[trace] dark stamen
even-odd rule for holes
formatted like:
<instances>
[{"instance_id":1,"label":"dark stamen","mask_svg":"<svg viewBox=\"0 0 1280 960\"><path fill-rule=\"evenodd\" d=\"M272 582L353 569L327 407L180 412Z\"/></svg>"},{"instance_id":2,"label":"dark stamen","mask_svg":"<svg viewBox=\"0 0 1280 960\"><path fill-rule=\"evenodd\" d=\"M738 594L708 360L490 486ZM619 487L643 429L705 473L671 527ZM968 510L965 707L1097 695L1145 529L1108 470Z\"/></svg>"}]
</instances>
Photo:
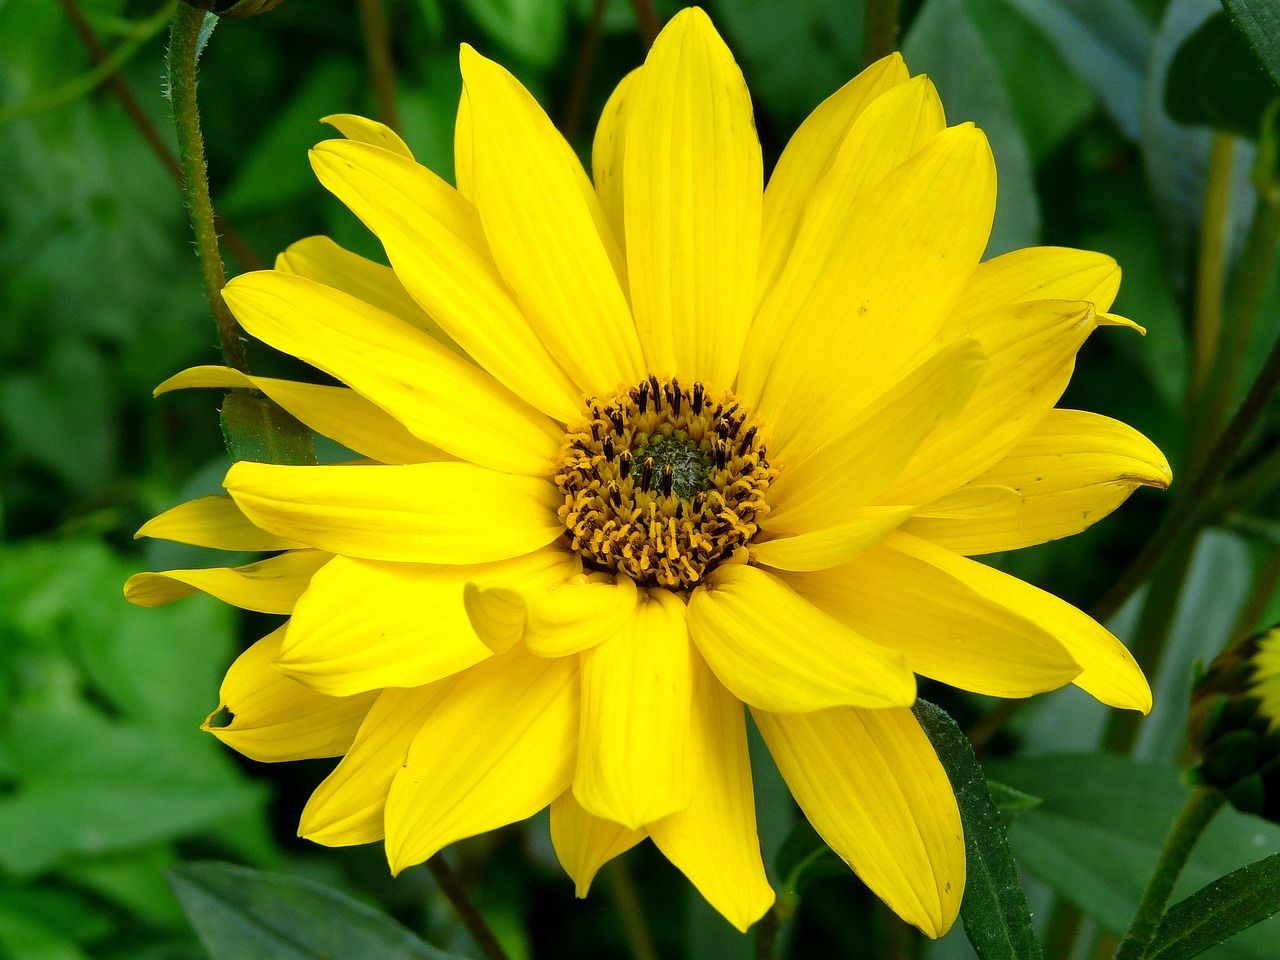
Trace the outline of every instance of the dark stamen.
<instances>
[{"instance_id":1,"label":"dark stamen","mask_svg":"<svg viewBox=\"0 0 1280 960\"><path fill-rule=\"evenodd\" d=\"M641 491L648 493L654 468L654 461L652 457L646 457L644 461L641 474L640 487Z\"/></svg>"},{"instance_id":2,"label":"dark stamen","mask_svg":"<svg viewBox=\"0 0 1280 960\"><path fill-rule=\"evenodd\" d=\"M641 414L646 413L650 394L650 383L647 381L642 381L638 388L637 404Z\"/></svg>"},{"instance_id":3,"label":"dark stamen","mask_svg":"<svg viewBox=\"0 0 1280 960\"><path fill-rule=\"evenodd\" d=\"M746 452L751 446L755 438L757 431L757 427L752 425L743 436L738 448L738 456L745 456Z\"/></svg>"},{"instance_id":4,"label":"dark stamen","mask_svg":"<svg viewBox=\"0 0 1280 960\"><path fill-rule=\"evenodd\" d=\"M701 414L704 397L704 386L701 381L696 381L693 386L692 393L692 407L695 415Z\"/></svg>"},{"instance_id":5,"label":"dark stamen","mask_svg":"<svg viewBox=\"0 0 1280 960\"><path fill-rule=\"evenodd\" d=\"M661 491L664 496L670 496L672 492L672 488L674 480L674 472L673 467L669 464L665 464L662 469L661 476Z\"/></svg>"},{"instance_id":6,"label":"dark stamen","mask_svg":"<svg viewBox=\"0 0 1280 960\"><path fill-rule=\"evenodd\" d=\"M602 442L601 446L605 455L606 459L612 461L615 456L615 451L612 438L610 437L605 437Z\"/></svg>"}]
</instances>

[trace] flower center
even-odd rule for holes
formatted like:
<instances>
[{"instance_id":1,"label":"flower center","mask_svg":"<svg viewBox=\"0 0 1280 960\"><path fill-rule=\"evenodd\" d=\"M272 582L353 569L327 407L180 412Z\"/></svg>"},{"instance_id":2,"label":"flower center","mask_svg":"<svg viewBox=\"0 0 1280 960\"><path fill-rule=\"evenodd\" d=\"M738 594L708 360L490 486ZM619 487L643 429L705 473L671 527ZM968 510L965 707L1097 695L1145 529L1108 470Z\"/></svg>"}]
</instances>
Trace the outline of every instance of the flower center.
<instances>
[{"instance_id":1,"label":"flower center","mask_svg":"<svg viewBox=\"0 0 1280 960\"><path fill-rule=\"evenodd\" d=\"M757 423L730 392L714 400L700 381L687 388L676 379L651 378L634 387L588 402L585 421L568 432L557 463L555 481L565 498L559 512L573 547L590 567L621 572L639 582L683 589L697 585L715 564L751 539L757 531L756 520L768 510L763 494L778 471L769 466Z\"/></svg>"}]
</instances>

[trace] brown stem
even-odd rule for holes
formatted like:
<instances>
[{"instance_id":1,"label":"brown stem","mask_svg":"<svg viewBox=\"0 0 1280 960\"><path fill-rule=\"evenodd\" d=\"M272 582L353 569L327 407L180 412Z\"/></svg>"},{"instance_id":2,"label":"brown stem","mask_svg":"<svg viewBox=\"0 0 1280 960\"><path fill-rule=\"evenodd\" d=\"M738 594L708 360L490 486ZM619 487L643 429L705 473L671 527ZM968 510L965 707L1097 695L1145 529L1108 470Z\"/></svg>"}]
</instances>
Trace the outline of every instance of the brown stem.
<instances>
[{"instance_id":1,"label":"brown stem","mask_svg":"<svg viewBox=\"0 0 1280 960\"><path fill-rule=\"evenodd\" d=\"M647 922L635 884L622 858L614 858L605 868L612 895L622 917L625 935L634 960L658 960L658 954Z\"/></svg>"},{"instance_id":2,"label":"brown stem","mask_svg":"<svg viewBox=\"0 0 1280 960\"><path fill-rule=\"evenodd\" d=\"M603 16L608 0L595 0L591 15L580 43L571 84L559 126L565 138L571 141L577 136L584 118L588 89L598 55L602 31Z\"/></svg>"},{"instance_id":3,"label":"brown stem","mask_svg":"<svg viewBox=\"0 0 1280 960\"><path fill-rule=\"evenodd\" d=\"M661 21L651 0L630 0L637 21L637 25L646 50L650 48L661 30Z\"/></svg>"},{"instance_id":4,"label":"brown stem","mask_svg":"<svg viewBox=\"0 0 1280 960\"><path fill-rule=\"evenodd\" d=\"M863 48L863 66L869 65L897 50L898 36L899 0L867 0L864 15Z\"/></svg>"},{"instance_id":5,"label":"brown stem","mask_svg":"<svg viewBox=\"0 0 1280 960\"><path fill-rule=\"evenodd\" d=\"M383 0L358 0L358 5L364 46L369 73L377 101L379 120L396 132L401 132L397 102L395 68L391 45L391 38Z\"/></svg>"},{"instance_id":6,"label":"brown stem","mask_svg":"<svg viewBox=\"0 0 1280 960\"><path fill-rule=\"evenodd\" d=\"M459 918L488 960L510 960L465 890L459 878L445 860L442 854L438 853L426 861L427 867L440 890L450 902Z\"/></svg>"},{"instance_id":7,"label":"brown stem","mask_svg":"<svg viewBox=\"0 0 1280 960\"><path fill-rule=\"evenodd\" d=\"M117 71L110 71L104 82L121 103L131 121L176 184L182 186L183 176L180 163L123 78ZM60 0L69 21L84 45L92 62L97 66L108 58L108 53L80 9L76 0ZM233 255L245 270L264 270L267 266L230 224L215 211L215 226Z\"/></svg>"}]
</instances>

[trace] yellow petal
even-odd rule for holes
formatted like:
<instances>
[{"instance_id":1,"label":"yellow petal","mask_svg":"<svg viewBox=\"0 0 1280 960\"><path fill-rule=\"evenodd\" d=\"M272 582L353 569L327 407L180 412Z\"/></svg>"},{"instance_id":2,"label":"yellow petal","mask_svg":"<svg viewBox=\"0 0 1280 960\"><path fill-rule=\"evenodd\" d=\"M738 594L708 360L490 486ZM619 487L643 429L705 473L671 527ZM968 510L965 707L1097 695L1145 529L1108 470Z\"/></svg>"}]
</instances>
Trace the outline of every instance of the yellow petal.
<instances>
[{"instance_id":1,"label":"yellow petal","mask_svg":"<svg viewBox=\"0 0 1280 960\"><path fill-rule=\"evenodd\" d=\"M279 466L242 461L232 466L223 484L247 516L261 527L337 554L375 560L456 564L479 563L523 555L543 547L564 531L555 511L563 499L549 480L505 474L471 464L450 462L378 466Z\"/></svg>"},{"instance_id":2,"label":"yellow petal","mask_svg":"<svg viewBox=\"0 0 1280 960\"><path fill-rule=\"evenodd\" d=\"M939 498L917 510L916 517L974 520L983 519L1006 518L1015 515L1022 507L1022 496L1009 486L971 483Z\"/></svg>"},{"instance_id":3,"label":"yellow petal","mask_svg":"<svg viewBox=\"0 0 1280 960\"><path fill-rule=\"evenodd\" d=\"M797 715L776 715L757 710L752 713L779 769L808 820L827 843L889 907L928 936L938 938L950 928L957 916L965 884L966 866L962 826L950 783L925 734L907 709L864 710L844 708Z\"/></svg>"},{"instance_id":4,"label":"yellow petal","mask_svg":"<svg viewBox=\"0 0 1280 960\"><path fill-rule=\"evenodd\" d=\"M631 617L639 595L634 582L624 575L610 576L600 573L585 575L579 573L547 588L520 590L503 587L483 588L469 584L465 597L468 613L478 636L497 653L522 640L527 649L539 656L555 657L571 655L595 646L617 633Z\"/></svg>"},{"instance_id":5,"label":"yellow petal","mask_svg":"<svg viewBox=\"0 0 1280 960\"><path fill-rule=\"evenodd\" d=\"M464 674L436 704L425 721L391 787L385 810L387 856L394 873L425 860L449 843L526 818L546 806L570 785L577 734L579 707L577 663L571 658L548 659L534 657L518 649L491 659Z\"/></svg>"},{"instance_id":6,"label":"yellow petal","mask_svg":"<svg viewBox=\"0 0 1280 960\"><path fill-rule=\"evenodd\" d=\"M1076 353L1095 326L1093 311L1085 303L1047 300L1012 305L989 312L971 323L968 334L981 343L987 356L987 366L965 409L929 436L896 481L882 494L882 502L924 504L950 493L995 463L1047 414L1065 389L1073 368Z\"/></svg>"},{"instance_id":7,"label":"yellow petal","mask_svg":"<svg viewBox=\"0 0 1280 960\"><path fill-rule=\"evenodd\" d=\"M574 797L571 789L567 790L552 802L550 809L550 834L553 847L562 866L575 884L575 895L580 898L586 897L597 872L604 864L639 843L646 835L643 830L631 830L618 823L598 817L584 810Z\"/></svg>"},{"instance_id":8,"label":"yellow petal","mask_svg":"<svg viewBox=\"0 0 1280 960\"><path fill-rule=\"evenodd\" d=\"M694 590L689 600L689 629L695 644L719 680L738 698L751 705L778 712L806 712L836 705L905 706L915 701L915 683L903 655L862 638L803 599L774 576L751 566L736 563L719 565L700 588Z\"/></svg>"},{"instance_id":9,"label":"yellow petal","mask_svg":"<svg viewBox=\"0 0 1280 960\"><path fill-rule=\"evenodd\" d=\"M760 147L755 130L750 95L734 58L701 9L689 7L676 15L656 38L628 101L623 184L627 260L636 325L651 370L727 386L733 381L754 306L763 181Z\"/></svg>"},{"instance_id":10,"label":"yellow petal","mask_svg":"<svg viewBox=\"0 0 1280 960\"><path fill-rule=\"evenodd\" d=\"M648 825L649 834L663 854L686 875L708 902L742 932L766 912L775 898L764 869L757 834L751 772L742 704L718 682L701 658L695 657L694 699L689 741L691 766L692 802L687 808Z\"/></svg>"},{"instance_id":11,"label":"yellow petal","mask_svg":"<svg viewBox=\"0 0 1280 960\"><path fill-rule=\"evenodd\" d=\"M844 567L781 577L801 596L860 635L903 653L912 671L966 690L998 697L1023 697L1059 688L1076 678L1082 670L1060 641L1032 621L982 595L968 584L918 559L884 547L874 547Z\"/></svg>"},{"instance_id":12,"label":"yellow petal","mask_svg":"<svg viewBox=\"0 0 1280 960\"><path fill-rule=\"evenodd\" d=\"M824 426L828 434L806 459L794 444L794 462L783 461L779 476L766 493L772 510L760 525L771 532L803 533L845 522L895 480L928 435L963 409L983 373L986 360L977 342L965 338L941 349L914 369L850 421L837 414Z\"/></svg>"},{"instance_id":13,"label":"yellow petal","mask_svg":"<svg viewBox=\"0 0 1280 960\"><path fill-rule=\"evenodd\" d=\"M135 534L135 538L149 537L212 548L237 551L269 551L290 549L302 545L263 530L252 524L229 496L213 495L182 503L147 521Z\"/></svg>"},{"instance_id":14,"label":"yellow petal","mask_svg":"<svg viewBox=\"0 0 1280 960\"><path fill-rule=\"evenodd\" d=\"M466 199L427 169L382 150L349 142L325 141L311 151L311 163L319 180L378 236L398 277L410 294L466 352L510 390L536 408L562 421L578 416L582 394L543 346L508 290L489 253L478 214Z\"/></svg>"},{"instance_id":15,"label":"yellow petal","mask_svg":"<svg viewBox=\"0 0 1280 960\"><path fill-rule=\"evenodd\" d=\"M412 434L459 457L497 469L536 475L545 472L564 435L551 421L489 377L484 371L391 315L336 290L293 275L266 271L238 276L225 287L222 294L240 322L252 335L333 375L398 419Z\"/></svg>"},{"instance_id":16,"label":"yellow petal","mask_svg":"<svg viewBox=\"0 0 1280 960\"><path fill-rule=\"evenodd\" d=\"M785 460L792 447L804 453L817 448L829 433L833 410L857 411L890 386L941 327L987 243L995 197L994 166L985 137L969 124L943 131L865 194L850 197L841 191L845 181L828 175L811 199L786 268L761 303L744 354L737 395L760 412L774 437L770 455Z\"/></svg>"},{"instance_id":17,"label":"yellow petal","mask_svg":"<svg viewBox=\"0 0 1280 960\"><path fill-rule=\"evenodd\" d=\"M385 690L377 698L361 726L352 745L341 762L313 793L302 812L298 835L327 846L343 846L377 841L384 837L384 812L387 796L395 775L403 768L410 745L437 704L459 680L455 677L424 687Z\"/></svg>"},{"instance_id":18,"label":"yellow petal","mask_svg":"<svg viewBox=\"0 0 1280 960\"><path fill-rule=\"evenodd\" d=\"M886 539L886 547L928 563L970 587L993 603L1004 607L1036 624L1063 644L1083 670L1073 683L1107 705L1149 712L1152 703L1150 689L1139 667L1123 644L1102 626L1077 608L1042 590L978 562L967 559L918 538L896 532Z\"/></svg>"},{"instance_id":19,"label":"yellow petal","mask_svg":"<svg viewBox=\"0 0 1280 960\"><path fill-rule=\"evenodd\" d=\"M198 366L180 372L157 387L156 394L178 389L205 387L258 389L312 430L374 460L385 463L413 463L452 459L444 451L415 437L394 417L349 388L318 385L246 375L235 369L221 366Z\"/></svg>"},{"instance_id":20,"label":"yellow petal","mask_svg":"<svg viewBox=\"0 0 1280 960\"><path fill-rule=\"evenodd\" d=\"M144 607L156 607L201 591L240 608L264 613L289 614L307 587L314 573L332 558L331 554L315 550L293 550L268 559L232 568L185 569L135 574L125 583L124 594L128 601Z\"/></svg>"},{"instance_id":21,"label":"yellow petal","mask_svg":"<svg viewBox=\"0 0 1280 960\"><path fill-rule=\"evenodd\" d=\"M473 632L463 605L463 586L471 582L539 586L561 579L571 560L564 552L548 549L517 559L476 566L452 566L364 561L338 557L324 569L295 609L278 663L282 672L320 692L340 696L377 688L419 686L450 676L488 658L492 652Z\"/></svg>"},{"instance_id":22,"label":"yellow petal","mask_svg":"<svg viewBox=\"0 0 1280 960\"><path fill-rule=\"evenodd\" d=\"M1093 304L1096 313L1103 313L1110 307L1118 290L1121 278L1120 269L1112 257L1096 252L1057 247L1031 247L1004 254L979 265L965 289L951 322L960 330L968 330L967 325L984 314L1018 302L1038 300L1084 301Z\"/></svg>"},{"instance_id":23,"label":"yellow petal","mask_svg":"<svg viewBox=\"0 0 1280 960\"><path fill-rule=\"evenodd\" d=\"M998 518L914 518L903 530L961 554L973 555L1016 549L1079 533L1117 508L1141 484L1165 489L1173 479L1167 460L1158 448L1139 432L1121 422L1092 413L1054 408L1014 449L972 482L976 485L1002 485L1014 489L1020 496L1019 510Z\"/></svg>"},{"instance_id":24,"label":"yellow petal","mask_svg":"<svg viewBox=\"0 0 1280 960\"><path fill-rule=\"evenodd\" d=\"M794 536L785 536L751 545L751 558L760 565L788 571L820 570L847 562L876 543L914 514L915 507L884 506L861 508L849 522Z\"/></svg>"},{"instance_id":25,"label":"yellow petal","mask_svg":"<svg viewBox=\"0 0 1280 960\"><path fill-rule=\"evenodd\" d=\"M595 131L592 150L592 165L594 185L604 213L610 224L615 237L621 244L625 238L623 211L623 158L625 154L627 105L641 71L639 67L622 78L606 102Z\"/></svg>"},{"instance_id":26,"label":"yellow petal","mask_svg":"<svg viewBox=\"0 0 1280 960\"><path fill-rule=\"evenodd\" d=\"M887 91L909 79L909 74L900 54L894 53L869 66L816 107L791 137L771 175L764 194L758 289L761 296L773 285L791 248L804 208L816 185L828 171L851 126L871 102Z\"/></svg>"},{"instance_id":27,"label":"yellow petal","mask_svg":"<svg viewBox=\"0 0 1280 960\"><path fill-rule=\"evenodd\" d=\"M460 61L471 110L474 136L473 174L479 212L492 255L542 341L582 390L596 396L615 389L620 382L635 383L644 375L643 355L613 261L622 258L597 198L576 156L531 96L510 73L464 44Z\"/></svg>"},{"instance_id":28,"label":"yellow petal","mask_svg":"<svg viewBox=\"0 0 1280 960\"><path fill-rule=\"evenodd\" d=\"M285 630L283 626L249 647L229 668L220 690L220 705L200 727L251 759L265 762L341 756L349 749L363 720L377 698L376 692L343 698L325 696L282 675L273 665ZM226 725L216 726L213 722L224 710L232 716Z\"/></svg>"},{"instance_id":29,"label":"yellow petal","mask_svg":"<svg viewBox=\"0 0 1280 960\"><path fill-rule=\"evenodd\" d=\"M573 780L574 794L585 810L633 829L688 806L691 800L688 745L692 690L692 663L683 601L667 590L657 588L640 596L629 620L617 634L582 654L582 706L577 765Z\"/></svg>"},{"instance_id":30,"label":"yellow petal","mask_svg":"<svg viewBox=\"0 0 1280 960\"><path fill-rule=\"evenodd\" d=\"M474 136L470 103L465 87L462 88L456 118L454 144L455 180L457 192L474 206L475 200L473 165L473 150Z\"/></svg>"},{"instance_id":31,"label":"yellow petal","mask_svg":"<svg viewBox=\"0 0 1280 960\"><path fill-rule=\"evenodd\" d=\"M343 248L326 236L313 236L296 242L278 255L274 266L277 271L298 275L339 290L404 320L459 353L464 353L454 340L413 300L391 268L362 257Z\"/></svg>"},{"instance_id":32,"label":"yellow petal","mask_svg":"<svg viewBox=\"0 0 1280 960\"><path fill-rule=\"evenodd\" d=\"M334 126L347 139L365 143L388 150L410 160L414 159L410 149L394 130L382 123L356 115L346 114L336 114L321 118L321 122Z\"/></svg>"}]
</instances>

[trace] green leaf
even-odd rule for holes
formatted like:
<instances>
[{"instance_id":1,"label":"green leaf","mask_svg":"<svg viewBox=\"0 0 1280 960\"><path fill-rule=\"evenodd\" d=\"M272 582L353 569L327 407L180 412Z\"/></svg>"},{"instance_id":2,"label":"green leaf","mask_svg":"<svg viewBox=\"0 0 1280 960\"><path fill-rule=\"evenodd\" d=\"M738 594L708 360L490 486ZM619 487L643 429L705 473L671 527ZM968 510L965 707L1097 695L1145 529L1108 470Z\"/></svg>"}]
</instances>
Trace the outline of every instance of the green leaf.
<instances>
[{"instance_id":1,"label":"green leaf","mask_svg":"<svg viewBox=\"0 0 1280 960\"><path fill-rule=\"evenodd\" d=\"M1223 0L1229 15L1247 39L1275 83L1280 86L1280 10L1272 0Z\"/></svg>"},{"instance_id":2,"label":"green leaf","mask_svg":"<svg viewBox=\"0 0 1280 960\"><path fill-rule=\"evenodd\" d=\"M1131 140L1137 139L1140 128L1139 116L1143 75L1152 38L1152 28L1137 12L1130 0L1005 0L1009 5L1040 30L1079 79L1090 86L1120 130Z\"/></svg>"},{"instance_id":3,"label":"green leaf","mask_svg":"<svg viewBox=\"0 0 1280 960\"><path fill-rule=\"evenodd\" d=\"M462 6L492 40L533 66L545 68L554 64L560 56L564 44L568 3L564 0L462 0Z\"/></svg>"},{"instance_id":4,"label":"green leaf","mask_svg":"<svg viewBox=\"0 0 1280 960\"><path fill-rule=\"evenodd\" d=\"M234 463L244 460L270 464L313 465L317 463L310 431L289 413L267 398L239 392L231 392L226 395L220 413L220 419L229 454Z\"/></svg>"},{"instance_id":5,"label":"green leaf","mask_svg":"<svg viewBox=\"0 0 1280 960\"><path fill-rule=\"evenodd\" d=\"M1019 789L1044 798L1040 806L1021 815L1009 828L1010 843L1021 866L1098 921L1103 928L1118 935L1127 929L1158 856L1170 825L1182 810L1189 792L1178 769L1170 764L1141 762L1108 754L1062 754L990 762L991 774ZM1256 859L1259 851L1280 849L1280 826L1227 809L1218 815L1194 850L1174 895L1183 896ZM1229 946L1230 956L1244 960L1275 960L1274 933L1257 927L1237 936Z\"/></svg>"},{"instance_id":6,"label":"green leaf","mask_svg":"<svg viewBox=\"0 0 1280 960\"><path fill-rule=\"evenodd\" d=\"M1280 911L1280 854L1273 854L1223 877L1170 908L1162 919L1145 956L1145 960L1188 960Z\"/></svg>"},{"instance_id":7,"label":"green leaf","mask_svg":"<svg viewBox=\"0 0 1280 960\"><path fill-rule=\"evenodd\" d=\"M964 827L968 878L960 911L965 931L981 960L1034 960L1043 956L1031 924L1030 913L998 812L990 796L984 774L967 739L949 715L931 703L918 699L912 710L933 745L952 784Z\"/></svg>"},{"instance_id":8,"label":"green leaf","mask_svg":"<svg viewBox=\"0 0 1280 960\"><path fill-rule=\"evenodd\" d=\"M380 960L457 960L454 956L435 949L386 916L331 889L296 877L272 875L227 864L206 862L185 864L166 871L171 885L212 960L337 960L341 958L376 958Z\"/></svg>"},{"instance_id":9,"label":"green leaf","mask_svg":"<svg viewBox=\"0 0 1280 960\"><path fill-rule=\"evenodd\" d=\"M1223 12L1209 19L1185 40L1173 58L1165 86L1165 106L1170 116L1177 122L1190 125L1208 125L1255 141L1259 136L1265 111L1280 92L1271 82L1256 54Z\"/></svg>"},{"instance_id":10,"label":"green leaf","mask_svg":"<svg viewBox=\"0 0 1280 960\"><path fill-rule=\"evenodd\" d=\"M999 199L986 256L992 256L1039 242L1040 210L1034 187L1029 155L997 61L965 0L926 0L903 44L903 53L912 71L925 71L937 87L946 108L948 123L970 120L980 126L989 139L999 175Z\"/></svg>"},{"instance_id":11,"label":"green leaf","mask_svg":"<svg viewBox=\"0 0 1280 960\"><path fill-rule=\"evenodd\" d=\"M987 787L992 800L1002 815L1007 819L1029 810L1033 809L1043 803L1042 798L1031 795L1002 783L987 779Z\"/></svg>"}]
</instances>

